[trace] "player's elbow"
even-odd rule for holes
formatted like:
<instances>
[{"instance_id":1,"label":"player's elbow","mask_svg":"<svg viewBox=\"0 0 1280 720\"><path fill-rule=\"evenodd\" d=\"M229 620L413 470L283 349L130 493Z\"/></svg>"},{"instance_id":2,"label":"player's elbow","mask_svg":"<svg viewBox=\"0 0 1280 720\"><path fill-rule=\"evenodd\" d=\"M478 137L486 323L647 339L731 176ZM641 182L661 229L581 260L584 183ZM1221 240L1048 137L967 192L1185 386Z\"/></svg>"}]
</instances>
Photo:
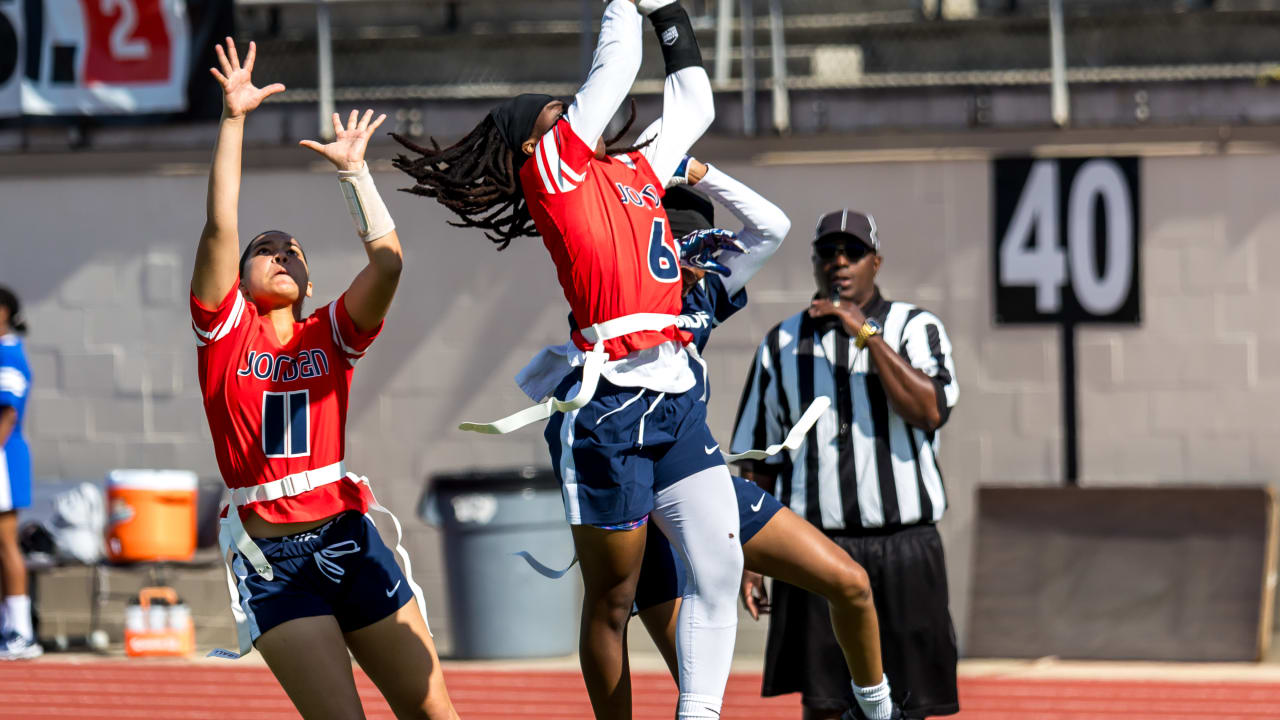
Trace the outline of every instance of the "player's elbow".
<instances>
[{"instance_id":1,"label":"player's elbow","mask_svg":"<svg viewBox=\"0 0 1280 720\"><path fill-rule=\"evenodd\" d=\"M403 270L404 260L399 246L392 247L380 248L371 259L371 263L380 277L387 280L398 280Z\"/></svg>"},{"instance_id":2,"label":"player's elbow","mask_svg":"<svg viewBox=\"0 0 1280 720\"><path fill-rule=\"evenodd\" d=\"M790 218L776 205L769 203L761 221L761 227L765 236L772 240L777 244L781 244L789 232L792 224Z\"/></svg>"},{"instance_id":3,"label":"player's elbow","mask_svg":"<svg viewBox=\"0 0 1280 720\"><path fill-rule=\"evenodd\" d=\"M943 419L936 405L925 409L919 415L915 424L922 430L926 432L933 432L939 429L943 423Z\"/></svg>"}]
</instances>

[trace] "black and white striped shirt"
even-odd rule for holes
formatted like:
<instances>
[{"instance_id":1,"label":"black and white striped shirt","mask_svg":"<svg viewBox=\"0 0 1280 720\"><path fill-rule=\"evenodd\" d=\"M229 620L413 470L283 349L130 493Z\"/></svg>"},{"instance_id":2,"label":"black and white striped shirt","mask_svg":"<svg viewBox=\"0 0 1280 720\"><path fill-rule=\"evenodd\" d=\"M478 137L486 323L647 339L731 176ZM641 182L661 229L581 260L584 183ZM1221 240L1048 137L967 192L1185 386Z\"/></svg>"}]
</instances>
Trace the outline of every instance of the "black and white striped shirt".
<instances>
[{"instance_id":1,"label":"black and white striped shirt","mask_svg":"<svg viewBox=\"0 0 1280 720\"><path fill-rule=\"evenodd\" d=\"M803 310L771 329L759 347L742 395L731 446L734 453L779 443L816 396L825 395L834 401L799 449L774 456L766 462L780 466L775 493L783 504L819 527L831 531L900 526L940 521L947 503L937 458L938 435L908 425L894 410L866 349L859 351L840 323L828 318L812 319ZM959 397L951 345L940 319L908 303L886 301L877 294L866 314L882 323L884 340L912 365L934 380L943 424Z\"/></svg>"}]
</instances>

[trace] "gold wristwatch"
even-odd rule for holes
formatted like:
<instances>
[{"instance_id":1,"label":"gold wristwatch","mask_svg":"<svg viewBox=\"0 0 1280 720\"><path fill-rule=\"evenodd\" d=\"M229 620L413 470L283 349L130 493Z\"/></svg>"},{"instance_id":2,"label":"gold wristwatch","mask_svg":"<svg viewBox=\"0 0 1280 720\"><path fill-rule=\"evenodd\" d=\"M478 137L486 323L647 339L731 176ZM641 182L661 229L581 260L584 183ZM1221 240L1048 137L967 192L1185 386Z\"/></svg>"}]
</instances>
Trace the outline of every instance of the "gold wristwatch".
<instances>
[{"instance_id":1,"label":"gold wristwatch","mask_svg":"<svg viewBox=\"0 0 1280 720\"><path fill-rule=\"evenodd\" d=\"M874 336L882 333L883 329L881 324L874 319L868 318L864 322L855 339L855 344L857 348L862 349L870 338Z\"/></svg>"}]
</instances>

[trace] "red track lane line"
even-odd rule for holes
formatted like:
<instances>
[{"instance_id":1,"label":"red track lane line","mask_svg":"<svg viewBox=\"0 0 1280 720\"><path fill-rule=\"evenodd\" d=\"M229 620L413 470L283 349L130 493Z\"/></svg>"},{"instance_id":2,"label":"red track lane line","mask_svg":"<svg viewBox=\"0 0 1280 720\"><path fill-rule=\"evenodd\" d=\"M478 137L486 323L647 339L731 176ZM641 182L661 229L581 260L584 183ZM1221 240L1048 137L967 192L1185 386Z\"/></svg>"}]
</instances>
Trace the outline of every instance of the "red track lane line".
<instances>
[{"instance_id":1,"label":"red track lane line","mask_svg":"<svg viewBox=\"0 0 1280 720\"><path fill-rule=\"evenodd\" d=\"M1107 696L1120 692L1140 697L1197 696L1212 695L1216 697L1232 698L1244 695L1280 698L1280 684L1273 685L1254 683L1200 683L1190 684L1186 683L1097 681L1059 681L1055 682L1010 680L996 681L965 681L960 682L971 693L991 693L1050 694L1092 695Z\"/></svg>"},{"instance_id":2,"label":"red track lane line","mask_svg":"<svg viewBox=\"0 0 1280 720\"><path fill-rule=\"evenodd\" d=\"M1066 691L1049 693L1041 692L1023 692L1016 688L1010 688L1008 692L994 693L969 693L962 688L960 693L962 698L968 698L974 701L1013 702L1036 702L1047 703L1068 701L1095 703L1112 701L1117 698L1123 698L1126 702L1139 703L1180 702L1198 704L1208 703L1235 702L1277 703L1277 695L1253 695L1212 692L1207 690L1202 694L1135 694L1120 688L1109 694L1093 694L1085 695Z\"/></svg>"},{"instance_id":3,"label":"red track lane line","mask_svg":"<svg viewBox=\"0 0 1280 720\"><path fill-rule=\"evenodd\" d=\"M294 707L282 691L278 696L242 696L228 693L226 688L221 688L221 693L202 693L198 696L159 696L144 689L129 690L101 688L85 692L35 693L5 693L5 701L15 698L25 698L29 701L55 701L65 705L106 705L129 707L166 707L173 705L180 707L191 707L191 703L216 698L219 707L254 707L265 706Z\"/></svg>"},{"instance_id":4,"label":"red track lane line","mask_svg":"<svg viewBox=\"0 0 1280 720\"><path fill-rule=\"evenodd\" d=\"M1101 699L1090 701L1060 699L1049 702L1021 701L965 701L965 707L976 711L989 710L1015 710L1029 713L1051 711L1093 714L1152 712L1171 713L1197 713L1211 718L1224 707L1222 702L1153 701L1135 701L1126 697L1119 697L1110 701ZM1273 703L1248 703L1232 702L1228 706L1232 712L1254 717L1269 717L1273 719L1280 717L1280 707Z\"/></svg>"},{"instance_id":5,"label":"red track lane line","mask_svg":"<svg viewBox=\"0 0 1280 720\"><path fill-rule=\"evenodd\" d=\"M1011 712L1007 711L975 713L963 710L960 714L953 716L947 720L1027 720L1031 718L1035 720L1205 720L1206 716L1201 714L1174 714L1126 713L1104 714L1090 713L1086 714L1066 713L1048 711L1029 716L1024 712ZM1211 716L1213 720L1256 720L1256 716L1237 715L1228 711L1224 713L1218 713ZM1279 717L1273 713L1270 718Z\"/></svg>"},{"instance_id":6,"label":"red track lane line","mask_svg":"<svg viewBox=\"0 0 1280 720\"><path fill-rule=\"evenodd\" d=\"M144 686L114 687L82 681L74 683L12 683L0 682L0 697L9 697L22 694L36 696L66 696L80 693L104 696L138 697L143 695L150 699L178 699L187 701L207 697L228 698L227 686L219 684L196 685L192 684L166 684L154 686ZM253 693L257 696L269 700L276 692L266 694ZM236 686L236 692L244 692L247 688ZM280 697L285 698L283 692L277 690Z\"/></svg>"}]
</instances>

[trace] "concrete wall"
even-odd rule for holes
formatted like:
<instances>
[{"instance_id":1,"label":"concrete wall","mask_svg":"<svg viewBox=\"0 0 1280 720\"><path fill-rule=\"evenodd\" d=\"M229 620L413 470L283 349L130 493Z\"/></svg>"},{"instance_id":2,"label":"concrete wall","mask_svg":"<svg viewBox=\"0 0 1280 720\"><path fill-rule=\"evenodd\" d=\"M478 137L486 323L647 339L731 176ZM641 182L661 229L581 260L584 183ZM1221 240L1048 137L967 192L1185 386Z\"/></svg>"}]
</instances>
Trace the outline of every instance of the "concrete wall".
<instances>
[{"instance_id":1,"label":"concrete wall","mask_svg":"<svg viewBox=\"0 0 1280 720\"><path fill-rule=\"evenodd\" d=\"M1280 159L1273 155L1152 157L1143 162L1143 325L1132 329L1083 329L1080 336L1082 471L1086 484L1269 482L1280 473L1280 451L1272 409L1280 398L1280 326L1271 317L1280 302L1280 215L1266 190L1280 185ZM177 166L164 171L0 176L0 281L15 288L27 304L31 327L29 346L35 376L28 429L39 477L68 479L97 477L118 466L178 466L217 476L198 394L186 301L187 279L203 217L204 168ZM952 334L961 389L959 405L942 435L942 459L951 506L942 526L949 556L953 614L964 638L976 487L983 483L1053 484L1061 467L1058 339L1055 330L992 326L990 165L984 160L753 167L744 147L721 165L775 199L796 221L788 244L752 284L752 305L721 330L706 354L716 381L710 423L721 437L728 433L751 353L769 326L805 305L812 286L807 234L819 212L847 204L876 213L886 256L880 282L887 296L910 300L937 312ZM427 200L392 192L402 178L385 171L376 175L402 234L408 266L384 333L356 374L349 423L349 465L373 479L381 500L402 514L439 641L449 647L438 534L412 517L426 476L453 469L547 463L540 433L533 428L502 438L460 433L457 421L493 419L526 403L510 379L538 347L563 338L565 307L544 249L533 239L496 254L480 234L447 227L447 214ZM268 227L284 228L304 241L314 270L317 306L340 293L364 259L331 174L301 167L246 173L240 220L246 237ZM746 622L739 645L744 651L760 647L762 626Z\"/></svg>"}]
</instances>

